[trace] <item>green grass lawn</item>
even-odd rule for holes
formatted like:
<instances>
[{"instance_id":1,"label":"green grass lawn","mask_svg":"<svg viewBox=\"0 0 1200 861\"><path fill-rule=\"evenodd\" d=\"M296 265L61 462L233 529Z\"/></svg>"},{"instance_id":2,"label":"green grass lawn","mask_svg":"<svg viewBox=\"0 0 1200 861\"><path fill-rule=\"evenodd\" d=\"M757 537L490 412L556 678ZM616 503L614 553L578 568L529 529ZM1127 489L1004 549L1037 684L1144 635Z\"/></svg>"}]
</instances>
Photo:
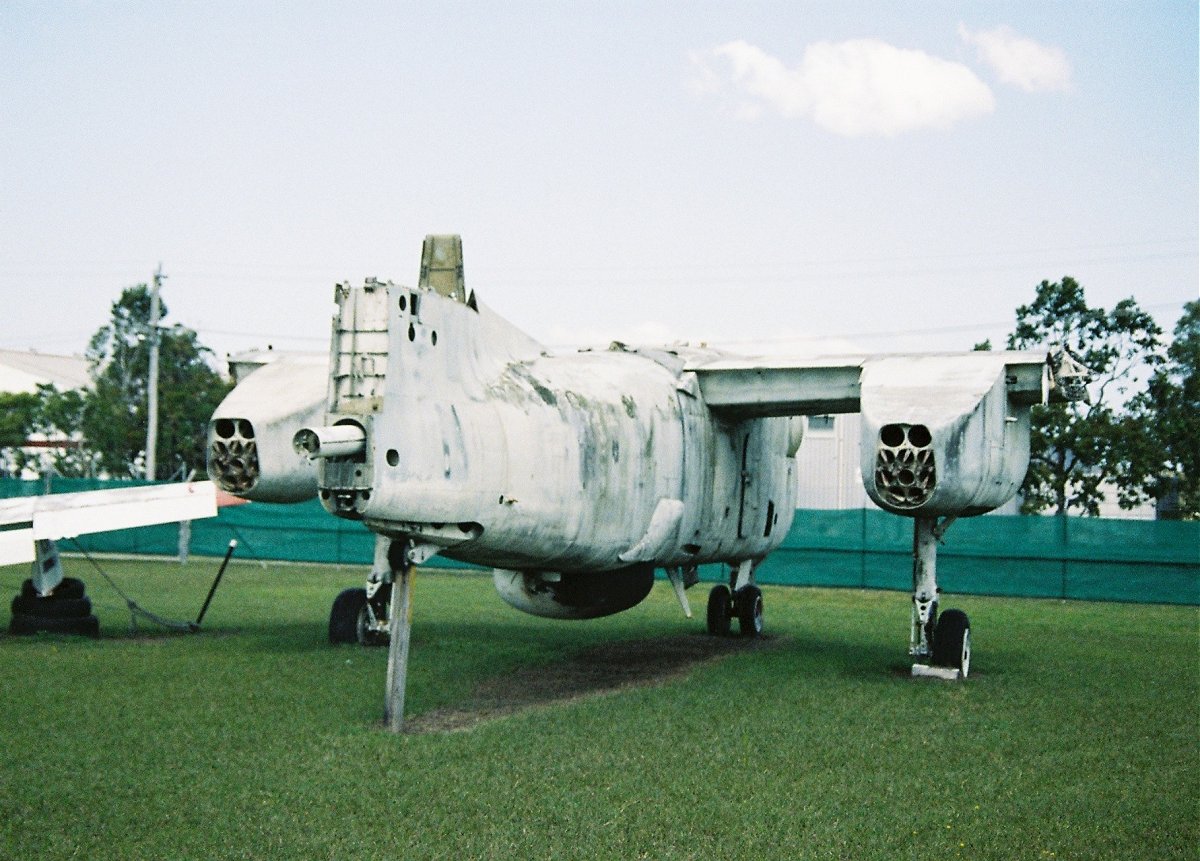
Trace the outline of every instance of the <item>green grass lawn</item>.
<instances>
[{"instance_id":1,"label":"green grass lawn","mask_svg":"<svg viewBox=\"0 0 1200 861\"><path fill-rule=\"evenodd\" d=\"M387 651L326 644L327 610L337 590L360 583L361 570L233 563L198 636L143 629L131 637L124 603L82 560L69 559L68 575L84 578L102 624L102 639L0 637L0 859L323 858L1068 859L1196 858L1200 839L1200 643L1197 608L966 597L956 603L972 614L973 678L960 686L905 677L909 598L897 593L766 588L767 644L695 665L684 678L519 712L461 732L391 735L380 729ZM527 617L503 605L482 576L423 572L418 578L407 714L415 717L470 702L481 684L553 670L582 651L623 640L694 638L704 622L684 620L668 587L660 583L643 606L609 619L569 624ZM217 561L195 560L184 568L170 562L102 562L114 579L150 610L175 618L195 618ZM2 568L0 590L6 606L28 569ZM702 612L700 586L690 596Z\"/></svg>"}]
</instances>

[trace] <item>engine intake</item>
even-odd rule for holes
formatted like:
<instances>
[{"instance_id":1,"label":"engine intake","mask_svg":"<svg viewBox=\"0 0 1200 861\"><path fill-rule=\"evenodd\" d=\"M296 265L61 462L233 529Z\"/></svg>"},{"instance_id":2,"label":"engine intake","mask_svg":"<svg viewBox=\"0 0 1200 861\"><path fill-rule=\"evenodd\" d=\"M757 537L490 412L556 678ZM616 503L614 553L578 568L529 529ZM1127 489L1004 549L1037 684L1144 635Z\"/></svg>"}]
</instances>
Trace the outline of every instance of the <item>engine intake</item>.
<instances>
[{"instance_id":1,"label":"engine intake","mask_svg":"<svg viewBox=\"0 0 1200 861\"><path fill-rule=\"evenodd\" d=\"M211 479L227 492L241 494L248 492L256 485L260 470L254 426L247 418L220 418L211 423L209 435L208 472Z\"/></svg>"},{"instance_id":2,"label":"engine intake","mask_svg":"<svg viewBox=\"0 0 1200 861\"><path fill-rule=\"evenodd\" d=\"M973 356L888 357L864 362L861 386L862 453L861 469L864 486L872 500L887 511L908 516L969 516L983 513L1007 502L1018 490L1026 472L1029 457L1030 399L1015 389L1006 368L1006 354L979 353Z\"/></svg>"},{"instance_id":3,"label":"engine intake","mask_svg":"<svg viewBox=\"0 0 1200 861\"><path fill-rule=\"evenodd\" d=\"M935 456L932 447L933 436L925 425L889 424L880 429L876 458L875 483L877 491L894 506L900 508L914 508L927 503L937 484Z\"/></svg>"},{"instance_id":4,"label":"engine intake","mask_svg":"<svg viewBox=\"0 0 1200 861\"><path fill-rule=\"evenodd\" d=\"M297 502L315 497L317 492L317 472L315 463L293 451L292 438L297 428L319 423L323 420L326 380L326 361L318 358L280 356L276 360L253 371L231 391L217 408L209 424L207 470L210 477L221 489L247 499L270 502Z\"/></svg>"}]
</instances>

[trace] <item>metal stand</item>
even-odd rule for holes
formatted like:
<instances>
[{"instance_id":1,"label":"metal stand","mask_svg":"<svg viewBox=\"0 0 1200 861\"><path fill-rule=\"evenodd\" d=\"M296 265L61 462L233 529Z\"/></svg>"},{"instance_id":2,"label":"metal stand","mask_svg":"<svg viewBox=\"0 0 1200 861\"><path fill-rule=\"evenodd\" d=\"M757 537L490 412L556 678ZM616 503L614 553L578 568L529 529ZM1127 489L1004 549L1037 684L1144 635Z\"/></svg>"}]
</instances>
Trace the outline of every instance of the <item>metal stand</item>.
<instances>
[{"instance_id":1,"label":"metal stand","mask_svg":"<svg viewBox=\"0 0 1200 861\"><path fill-rule=\"evenodd\" d=\"M406 540L391 540L388 547L387 556L393 585L390 608L390 634L384 719L387 729L394 733L403 732L406 683L412 614L412 589L415 572L409 554L412 545ZM380 536L379 541L388 540Z\"/></svg>"},{"instance_id":2,"label":"metal stand","mask_svg":"<svg viewBox=\"0 0 1200 861\"><path fill-rule=\"evenodd\" d=\"M232 539L228 544L226 553L220 566L218 571L196 620L190 627L192 631L198 631L218 587L232 555L238 544L237 539Z\"/></svg>"}]
</instances>

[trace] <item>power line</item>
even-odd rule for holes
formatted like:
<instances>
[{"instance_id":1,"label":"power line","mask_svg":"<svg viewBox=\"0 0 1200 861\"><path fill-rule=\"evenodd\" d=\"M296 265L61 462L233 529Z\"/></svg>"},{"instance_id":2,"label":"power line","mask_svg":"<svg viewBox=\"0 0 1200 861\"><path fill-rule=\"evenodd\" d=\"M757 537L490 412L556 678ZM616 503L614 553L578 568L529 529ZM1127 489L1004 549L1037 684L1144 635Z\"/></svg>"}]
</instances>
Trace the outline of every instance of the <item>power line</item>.
<instances>
[{"instance_id":1,"label":"power line","mask_svg":"<svg viewBox=\"0 0 1200 861\"><path fill-rule=\"evenodd\" d=\"M1103 252L1187 243L1188 249L1093 259L1085 262L1120 262L1197 256L1197 236L1164 239L1007 249L934 252L925 254L856 255L852 257L818 257L770 261L759 259L696 263L663 263L643 265L492 266L487 271L494 273L515 272L526 276L542 274L561 278L563 272L578 273L668 272L737 270L741 272L777 269L797 269L947 260L987 259L1050 254L1056 255L1093 251ZM204 278L216 280L288 280L307 276L327 278L338 266L307 263L259 261L215 261L210 260L194 266L185 262L175 265L176 278ZM0 276L33 277L52 275L62 277L102 277L127 278L143 264L104 260L73 261L65 268L35 260L10 260L0 263ZM269 270L280 274L246 276L255 270Z\"/></svg>"}]
</instances>

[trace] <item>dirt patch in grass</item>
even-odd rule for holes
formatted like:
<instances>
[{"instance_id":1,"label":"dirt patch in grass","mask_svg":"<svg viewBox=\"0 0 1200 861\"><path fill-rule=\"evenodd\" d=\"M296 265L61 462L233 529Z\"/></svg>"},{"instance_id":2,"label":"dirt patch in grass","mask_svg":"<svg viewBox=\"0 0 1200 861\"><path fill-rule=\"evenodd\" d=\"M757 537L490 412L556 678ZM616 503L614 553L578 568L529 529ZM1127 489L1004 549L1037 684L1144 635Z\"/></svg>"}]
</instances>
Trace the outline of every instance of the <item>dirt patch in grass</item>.
<instances>
[{"instance_id":1,"label":"dirt patch in grass","mask_svg":"<svg viewBox=\"0 0 1200 861\"><path fill-rule=\"evenodd\" d=\"M540 708L566 704L635 688L654 686L686 677L694 667L720 660L732 654L771 647L781 641L776 637L726 638L696 634L676 637L617 642L588 649L563 662L529 668L489 679L480 684L466 702L453 707L434 710L406 720L405 731L412 734L465 731L490 720Z\"/></svg>"}]
</instances>

